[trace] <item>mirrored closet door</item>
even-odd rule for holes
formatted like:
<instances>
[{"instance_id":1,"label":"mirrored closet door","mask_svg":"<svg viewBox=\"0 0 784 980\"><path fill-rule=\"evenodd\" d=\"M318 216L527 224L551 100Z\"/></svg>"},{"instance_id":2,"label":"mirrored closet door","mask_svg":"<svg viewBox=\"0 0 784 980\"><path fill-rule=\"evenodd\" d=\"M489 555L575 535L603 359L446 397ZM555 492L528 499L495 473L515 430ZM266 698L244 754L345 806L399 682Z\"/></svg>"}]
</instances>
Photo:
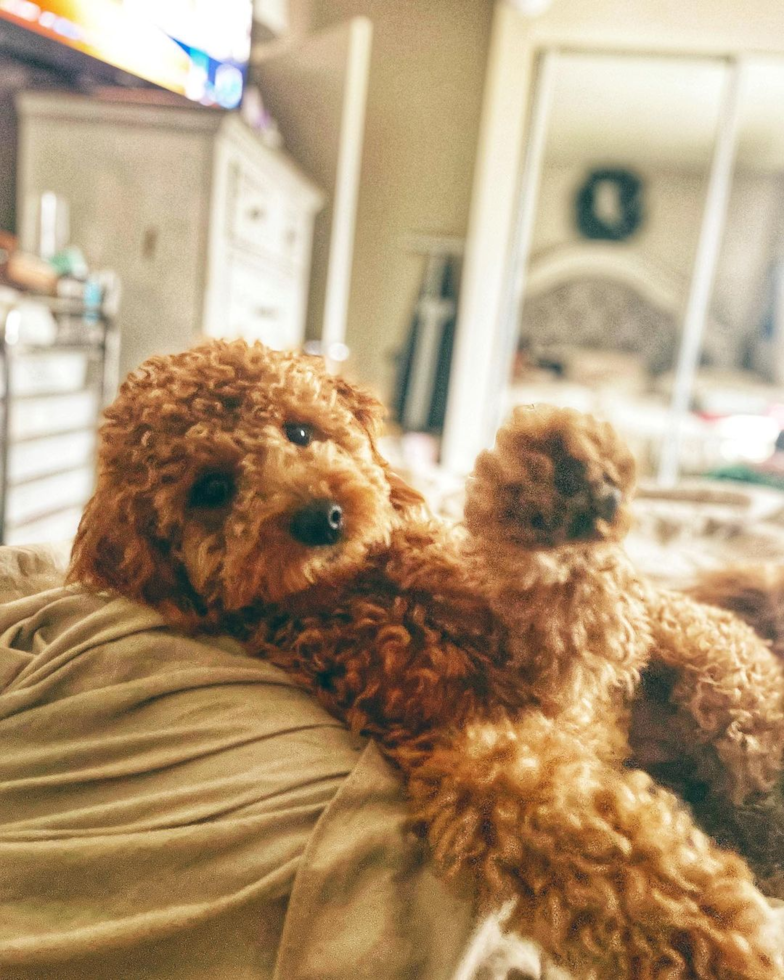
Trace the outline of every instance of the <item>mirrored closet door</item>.
<instances>
[{"instance_id":1,"label":"mirrored closet door","mask_svg":"<svg viewBox=\"0 0 784 980\"><path fill-rule=\"evenodd\" d=\"M784 397L784 244L781 237L784 195L784 67L782 60L544 49L537 55L514 233L497 337L497 375L509 378L497 415L505 414L515 404L545 401L568 405L606 417L623 433L638 457L642 473L665 483L767 458L784 423L779 406Z\"/></svg>"}]
</instances>

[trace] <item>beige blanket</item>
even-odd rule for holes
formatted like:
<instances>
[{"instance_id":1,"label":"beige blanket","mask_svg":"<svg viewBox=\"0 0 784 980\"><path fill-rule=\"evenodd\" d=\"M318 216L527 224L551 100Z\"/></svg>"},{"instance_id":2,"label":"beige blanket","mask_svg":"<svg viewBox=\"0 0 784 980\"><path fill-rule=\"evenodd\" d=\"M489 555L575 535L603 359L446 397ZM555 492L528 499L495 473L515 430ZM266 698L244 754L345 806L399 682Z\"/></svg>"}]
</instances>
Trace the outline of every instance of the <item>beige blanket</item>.
<instances>
[{"instance_id":1,"label":"beige blanket","mask_svg":"<svg viewBox=\"0 0 784 980\"><path fill-rule=\"evenodd\" d=\"M373 745L355 739L276 668L249 657L231 640L200 641L175 634L149 609L60 587L64 551L0 548L0 979L5 980L410 980L523 980L541 975L535 948L502 937L496 921L475 922L471 895L455 896L434 877L419 842L408 833L400 783Z\"/></svg>"},{"instance_id":2,"label":"beige blanket","mask_svg":"<svg viewBox=\"0 0 784 980\"><path fill-rule=\"evenodd\" d=\"M537 959L530 947L517 946L510 954L491 922L475 938L471 896L454 896L430 873L419 843L409 834L399 782L374 747L354 738L274 667L249 657L232 641L198 641L168 631L155 613L122 600L97 597L58 587L23 595L59 581L52 553L0 548L0 622L0 976L5 980L271 980L439 980L502 976L515 964L521 977L538 975ZM492 970L494 958L507 965Z\"/></svg>"}]
</instances>

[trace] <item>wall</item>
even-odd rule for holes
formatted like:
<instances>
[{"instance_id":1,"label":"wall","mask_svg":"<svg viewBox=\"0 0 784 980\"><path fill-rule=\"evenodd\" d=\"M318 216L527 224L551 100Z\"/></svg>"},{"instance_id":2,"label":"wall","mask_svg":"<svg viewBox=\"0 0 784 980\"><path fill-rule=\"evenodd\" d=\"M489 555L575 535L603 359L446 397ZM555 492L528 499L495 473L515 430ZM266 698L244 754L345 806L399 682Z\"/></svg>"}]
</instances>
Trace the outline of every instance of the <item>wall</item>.
<instances>
[{"instance_id":1,"label":"wall","mask_svg":"<svg viewBox=\"0 0 784 980\"><path fill-rule=\"evenodd\" d=\"M37 88L66 88L69 80L66 76L53 70L25 65L8 55L0 54L0 229L16 233L19 216L16 210L16 185L18 134L15 100L17 93L23 90Z\"/></svg>"},{"instance_id":2,"label":"wall","mask_svg":"<svg viewBox=\"0 0 784 980\"><path fill-rule=\"evenodd\" d=\"M635 168L644 181L645 221L635 236L618 247L637 253L668 269L687 277L692 262L698 234L702 200L704 196L704 180L701 175L667 170L645 171ZM546 165L541 184L531 248L532 255L547 249L583 240L574 222L574 198L591 166L587 165Z\"/></svg>"},{"instance_id":3,"label":"wall","mask_svg":"<svg viewBox=\"0 0 784 980\"><path fill-rule=\"evenodd\" d=\"M492 13L491 0L418 0L414 3L389 0L311 0L307 18L293 4L294 19L315 31L359 14L373 20L373 42L347 336L357 374L388 398L394 377L394 355L404 342L422 271L422 259L408 251L407 235L417 232L461 236L466 233Z\"/></svg>"}]
</instances>

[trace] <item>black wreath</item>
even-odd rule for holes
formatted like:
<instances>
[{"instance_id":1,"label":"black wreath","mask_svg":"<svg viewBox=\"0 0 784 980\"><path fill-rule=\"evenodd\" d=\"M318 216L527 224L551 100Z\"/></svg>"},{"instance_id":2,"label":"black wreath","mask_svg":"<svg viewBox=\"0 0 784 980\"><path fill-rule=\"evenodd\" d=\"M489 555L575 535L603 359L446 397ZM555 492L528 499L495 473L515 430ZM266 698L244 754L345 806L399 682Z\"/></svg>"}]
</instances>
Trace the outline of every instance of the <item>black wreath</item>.
<instances>
[{"instance_id":1,"label":"black wreath","mask_svg":"<svg viewBox=\"0 0 784 980\"><path fill-rule=\"evenodd\" d=\"M622 241L632 236L638 229L643 219L643 182L635 173L622 169L603 169L593 171L578 192L576 200L577 221L580 232L589 239L599 240ZM613 183L617 186L621 208L621 214L617 222L608 223L595 214L595 197L597 185L608 182Z\"/></svg>"}]
</instances>

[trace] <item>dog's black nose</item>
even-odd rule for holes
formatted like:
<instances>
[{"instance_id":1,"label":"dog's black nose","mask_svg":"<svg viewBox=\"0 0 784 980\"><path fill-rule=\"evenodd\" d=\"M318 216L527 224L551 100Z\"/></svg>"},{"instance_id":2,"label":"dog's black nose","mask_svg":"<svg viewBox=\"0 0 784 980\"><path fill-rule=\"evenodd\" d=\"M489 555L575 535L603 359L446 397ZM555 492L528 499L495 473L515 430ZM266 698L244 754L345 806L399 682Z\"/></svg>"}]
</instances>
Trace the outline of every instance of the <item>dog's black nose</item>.
<instances>
[{"instance_id":1,"label":"dog's black nose","mask_svg":"<svg viewBox=\"0 0 784 980\"><path fill-rule=\"evenodd\" d=\"M306 507L294 514L290 524L290 531L295 540L307 546L325 546L335 544L342 535L343 525L343 513L341 507L333 501L325 500L313 502Z\"/></svg>"},{"instance_id":2,"label":"dog's black nose","mask_svg":"<svg viewBox=\"0 0 784 980\"><path fill-rule=\"evenodd\" d=\"M607 485L598 496L595 505L597 516L605 521L612 522L616 515L622 501L622 493L617 487Z\"/></svg>"},{"instance_id":3,"label":"dog's black nose","mask_svg":"<svg viewBox=\"0 0 784 980\"><path fill-rule=\"evenodd\" d=\"M619 489L607 483L594 493L589 505L575 514L568 527L568 537L573 540L593 538L597 531L597 521L602 520L612 525L623 501L623 494Z\"/></svg>"}]
</instances>

